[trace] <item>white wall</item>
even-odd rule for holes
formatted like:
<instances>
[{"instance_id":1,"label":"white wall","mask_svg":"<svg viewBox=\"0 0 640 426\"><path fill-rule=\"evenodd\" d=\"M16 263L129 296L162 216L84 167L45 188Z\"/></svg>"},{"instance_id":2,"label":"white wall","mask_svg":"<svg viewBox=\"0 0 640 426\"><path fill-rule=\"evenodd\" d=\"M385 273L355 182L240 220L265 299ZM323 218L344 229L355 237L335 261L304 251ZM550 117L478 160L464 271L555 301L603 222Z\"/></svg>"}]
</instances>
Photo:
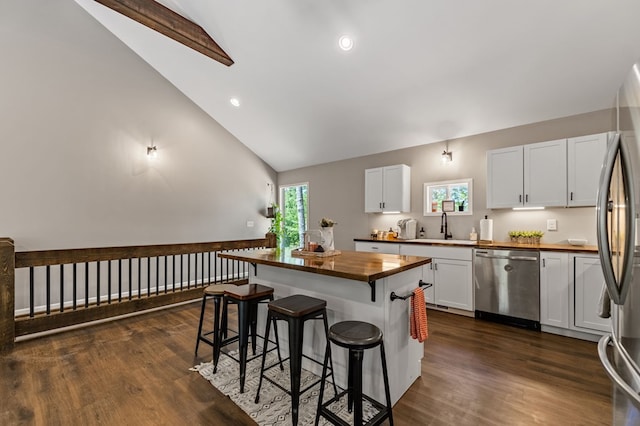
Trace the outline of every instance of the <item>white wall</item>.
<instances>
[{"instance_id":1,"label":"white wall","mask_svg":"<svg viewBox=\"0 0 640 426\"><path fill-rule=\"evenodd\" d=\"M0 181L2 185L0 215L0 235L13 238L18 250L209 241L263 237L270 223L263 215L268 196L267 182L276 182L276 173L98 23L72 0L21 0L3 2L0 15L0 51L3 57L0 73ZM152 140L158 147L159 159L152 163L146 159L146 147ZM247 229L246 220L255 221L255 227Z\"/></svg>"},{"instance_id":2,"label":"white wall","mask_svg":"<svg viewBox=\"0 0 640 426\"><path fill-rule=\"evenodd\" d=\"M615 128L615 113L612 109L596 112L513 128L449 141L449 149L453 154L453 164L445 165L440 164L440 155L445 147L444 143L426 145L279 173L278 180L281 185L309 181L310 228L317 228L319 219L326 215L339 222L334 232L337 249L354 249L353 238L367 237L372 229L388 229L396 226L398 219L406 217L415 218L426 229L428 238L440 238L440 217L423 217L423 183L466 178L473 178L474 198L474 216L449 217L449 228L456 239L467 239L473 225L479 231L479 221L486 215L494 219L494 240L507 241L509 229L544 230L543 242L550 243L566 242L567 238L586 238L590 244L595 244L595 213L593 208L555 208L538 211L487 210L486 205L486 150L609 131ZM411 166L411 213L400 215L364 214L364 169L394 164L406 164ZM548 218L558 219L558 231L546 232L546 222Z\"/></svg>"}]
</instances>

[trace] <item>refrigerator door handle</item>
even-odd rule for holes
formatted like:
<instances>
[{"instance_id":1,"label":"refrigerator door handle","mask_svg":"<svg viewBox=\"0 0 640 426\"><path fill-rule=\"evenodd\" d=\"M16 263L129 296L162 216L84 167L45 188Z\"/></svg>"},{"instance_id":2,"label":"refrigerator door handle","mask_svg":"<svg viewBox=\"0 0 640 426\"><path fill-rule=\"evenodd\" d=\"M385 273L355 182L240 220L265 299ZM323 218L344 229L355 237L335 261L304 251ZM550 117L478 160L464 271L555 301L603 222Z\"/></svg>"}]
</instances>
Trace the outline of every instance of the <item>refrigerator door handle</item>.
<instances>
[{"instance_id":1,"label":"refrigerator door handle","mask_svg":"<svg viewBox=\"0 0 640 426\"><path fill-rule=\"evenodd\" d=\"M609 342L613 342L615 350L619 350L617 342L611 335L607 334L602 337L598 343L598 354L606 373L614 383L617 386L626 394L628 398L634 401L637 406L640 406L640 396L618 373L616 369L612 364L607 354L607 349ZM637 375L631 366L627 366L633 375ZM625 357L621 356L620 358L626 365L628 362Z\"/></svg>"},{"instance_id":2,"label":"refrigerator door handle","mask_svg":"<svg viewBox=\"0 0 640 426\"><path fill-rule=\"evenodd\" d=\"M634 250L635 220L635 194L631 172L629 156L625 147L621 142L621 135L616 133L608 147L607 154L601 171L600 184L597 196L596 214L597 220L597 238L600 258L608 294L614 303L620 305L624 304L630 283ZM613 204L609 197L609 193L615 162L618 152L620 153L623 183L625 190L625 224L626 228L624 246L624 255L620 279L618 284L613 269L612 255L609 243L607 214L613 210Z\"/></svg>"}]
</instances>

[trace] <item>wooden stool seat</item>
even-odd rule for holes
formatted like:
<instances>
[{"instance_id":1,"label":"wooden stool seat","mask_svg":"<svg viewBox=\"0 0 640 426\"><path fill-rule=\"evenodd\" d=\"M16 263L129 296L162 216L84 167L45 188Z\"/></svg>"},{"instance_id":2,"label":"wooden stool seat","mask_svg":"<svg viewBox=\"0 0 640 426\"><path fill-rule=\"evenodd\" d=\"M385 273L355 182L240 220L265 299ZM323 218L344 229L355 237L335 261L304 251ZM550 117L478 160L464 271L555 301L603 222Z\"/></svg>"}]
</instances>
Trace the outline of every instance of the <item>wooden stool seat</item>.
<instances>
[{"instance_id":1,"label":"wooden stool seat","mask_svg":"<svg viewBox=\"0 0 640 426\"><path fill-rule=\"evenodd\" d=\"M270 287L259 284L243 284L245 285L233 286L229 287L231 288L225 289L225 295L234 299L243 301L248 300L263 299L268 296L273 295L274 289Z\"/></svg>"},{"instance_id":2,"label":"wooden stool seat","mask_svg":"<svg viewBox=\"0 0 640 426\"><path fill-rule=\"evenodd\" d=\"M268 309L290 317L301 317L310 313L318 311L326 308L326 301L308 296L304 295L294 295L284 298L278 299L268 303Z\"/></svg>"},{"instance_id":3,"label":"wooden stool seat","mask_svg":"<svg viewBox=\"0 0 640 426\"><path fill-rule=\"evenodd\" d=\"M204 294L212 296L221 296L225 294L225 291L229 290L231 291L237 286L233 284L214 284L207 286L204 290Z\"/></svg>"},{"instance_id":4,"label":"wooden stool seat","mask_svg":"<svg viewBox=\"0 0 640 426\"><path fill-rule=\"evenodd\" d=\"M382 341L383 337L382 331L376 326L372 324L360 321L342 321L331 326L329 333L330 340L341 347L348 348L358 348L365 349L377 346Z\"/></svg>"}]
</instances>

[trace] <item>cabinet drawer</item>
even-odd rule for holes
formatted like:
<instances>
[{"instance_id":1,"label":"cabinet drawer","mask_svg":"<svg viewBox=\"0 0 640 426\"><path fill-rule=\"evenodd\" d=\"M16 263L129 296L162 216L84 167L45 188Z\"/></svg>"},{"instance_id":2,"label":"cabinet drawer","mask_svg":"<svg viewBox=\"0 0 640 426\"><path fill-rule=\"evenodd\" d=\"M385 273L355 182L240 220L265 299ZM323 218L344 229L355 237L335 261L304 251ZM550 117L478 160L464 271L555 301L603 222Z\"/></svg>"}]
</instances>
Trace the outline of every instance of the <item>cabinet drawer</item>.
<instances>
[{"instance_id":1,"label":"cabinet drawer","mask_svg":"<svg viewBox=\"0 0 640 426\"><path fill-rule=\"evenodd\" d=\"M472 261L472 248L456 247L448 247L438 246L406 244L400 244L400 255L406 255L421 256L425 257Z\"/></svg>"},{"instance_id":2,"label":"cabinet drawer","mask_svg":"<svg viewBox=\"0 0 640 426\"><path fill-rule=\"evenodd\" d=\"M360 242L355 242L355 251L369 252L391 254L399 254L399 244L390 243Z\"/></svg>"}]
</instances>

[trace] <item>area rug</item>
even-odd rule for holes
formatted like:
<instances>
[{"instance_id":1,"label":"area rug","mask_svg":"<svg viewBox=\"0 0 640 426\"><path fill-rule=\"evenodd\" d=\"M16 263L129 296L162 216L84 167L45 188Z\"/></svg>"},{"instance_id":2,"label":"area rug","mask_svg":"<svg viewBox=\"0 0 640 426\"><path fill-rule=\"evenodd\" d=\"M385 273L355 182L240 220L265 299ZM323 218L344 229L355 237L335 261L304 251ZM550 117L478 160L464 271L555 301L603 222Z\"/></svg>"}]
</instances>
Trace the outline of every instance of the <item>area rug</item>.
<instances>
[{"instance_id":1,"label":"area rug","mask_svg":"<svg viewBox=\"0 0 640 426\"><path fill-rule=\"evenodd\" d=\"M239 384L239 364L227 356L221 355L216 374L213 374L213 367L212 362L202 363L189 370L198 372L215 387L221 392L226 395L255 421L261 426L279 426L291 424L291 401L290 396L267 380L263 380L259 403L254 402L258 385L261 362L260 357L248 362L247 367L244 393L240 393ZM319 383L300 396L299 415L299 425L314 425L320 386ZM288 390L290 381L288 360L284 362L284 372L277 367L268 370L265 374ZM346 397L332 404L331 409L347 422L353 425L353 415L347 411ZM301 390L320 378L304 369L301 375ZM365 423L374 416L378 411L365 400L363 404L363 415ZM325 386L325 401L331 399L334 395L330 380ZM277 359L277 355L273 352L267 354L266 365L272 365ZM319 425L329 425L327 421L321 418Z\"/></svg>"}]
</instances>

